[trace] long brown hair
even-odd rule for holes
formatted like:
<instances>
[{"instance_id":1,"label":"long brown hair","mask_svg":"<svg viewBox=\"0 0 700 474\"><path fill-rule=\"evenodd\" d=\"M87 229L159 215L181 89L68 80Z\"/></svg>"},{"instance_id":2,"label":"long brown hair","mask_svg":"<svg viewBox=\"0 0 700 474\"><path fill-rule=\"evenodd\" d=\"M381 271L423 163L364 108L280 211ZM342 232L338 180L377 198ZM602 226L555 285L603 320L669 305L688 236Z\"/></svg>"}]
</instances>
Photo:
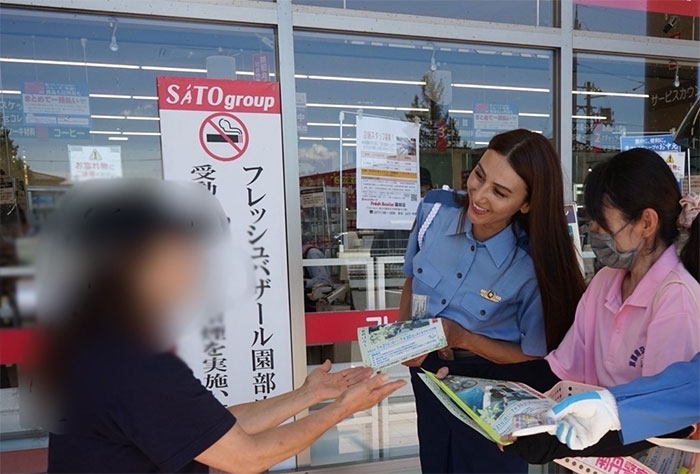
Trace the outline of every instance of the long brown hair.
<instances>
[{"instance_id":1,"label":"long brown hair","mask_svg":"<svg viewBox=\"0 0 700 474\"><path fill-rule=\"evenodd\" d=\"M550 352L558 346L573 322L578 301L585 290L585 283L581 273L576 251L569 234L564 211L563 178L559 157L550 142L543 135L523 129L517 129L496 135L491 140L487 148L505 156L516 173L525 181L528 192L529 212L524 214L519 211L513 216L513 222L528 234L530 253L534 266L542 303L547 348ZM461 217L465 219L469 204L465 196Z\"/></svg>"}]
</instances>

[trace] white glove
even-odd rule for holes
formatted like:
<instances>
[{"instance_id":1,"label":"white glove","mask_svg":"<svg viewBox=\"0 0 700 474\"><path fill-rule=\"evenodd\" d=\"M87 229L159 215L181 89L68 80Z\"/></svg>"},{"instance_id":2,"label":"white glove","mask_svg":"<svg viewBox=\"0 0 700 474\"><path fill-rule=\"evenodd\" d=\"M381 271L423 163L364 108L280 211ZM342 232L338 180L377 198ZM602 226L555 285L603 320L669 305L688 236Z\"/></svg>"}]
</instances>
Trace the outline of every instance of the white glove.
<instances>
[{"instance_id":1,"label":"white glove","mask_svg":"<svg viewBox=\"0 0 700 474\"><path fill-rule=\"evenodd\" d=\"M616 401L613 395L607 390L601 390L581 393L571 396L554 406L551 411L551 415L557 422L557 428L556 435L560 442L564 443L570 448L576 450L582 450L597 443L602 437L610 431L621 430Z\"/></svg>"}]
</instances>

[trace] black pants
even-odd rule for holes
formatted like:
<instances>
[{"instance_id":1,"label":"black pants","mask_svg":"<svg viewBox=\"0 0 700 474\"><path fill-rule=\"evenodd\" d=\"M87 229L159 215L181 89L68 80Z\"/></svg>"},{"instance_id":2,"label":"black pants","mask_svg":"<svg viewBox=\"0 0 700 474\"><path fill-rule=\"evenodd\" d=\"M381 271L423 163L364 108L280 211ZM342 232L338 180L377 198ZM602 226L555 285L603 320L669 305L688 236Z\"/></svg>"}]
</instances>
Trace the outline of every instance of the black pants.
<instances>
[{"instance_id":1,"label":"black pants","mask_svg":"<svg viewBox=\"0 0 700 474\"><path fill-rule=\"evenodd\" d=\"M418 420L418 430L421 466L424 473L527 473L528 465L522 458L501 452L495 443L488 440L452 415L433 394L418 376L422 370L411 368L411 379L415 397ZM443 361L434 353L428 356L423 366L426 370L435 371L440 367L470 364L492 364L478 357L452 361Z\"/></svg>"}]
</instances>

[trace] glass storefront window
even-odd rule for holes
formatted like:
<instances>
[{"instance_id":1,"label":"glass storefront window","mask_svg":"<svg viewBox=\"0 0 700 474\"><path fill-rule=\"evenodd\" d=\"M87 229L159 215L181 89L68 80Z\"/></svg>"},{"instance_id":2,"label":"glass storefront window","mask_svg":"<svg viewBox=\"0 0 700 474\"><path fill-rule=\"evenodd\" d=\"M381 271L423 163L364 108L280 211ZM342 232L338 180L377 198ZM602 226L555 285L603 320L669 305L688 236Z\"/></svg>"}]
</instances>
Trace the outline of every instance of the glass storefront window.
<instances>
[{"instance_id":1,"label":"glass storefront window","mask_svg":"<svg viewBox=\"0 0 700 474\"><path fill-rule=\"evenodd\" d=\"M357 228L356 177L356 123L358 115L406 121L420 121L419 149L422 182L429 176L431 185L462 189L469 173L484 151L491 135L475 129L474 111L488 106L509 109L517 118L517 125L552 137L555 123L553 108L553 56L552 51L507 47L295 32L295 52L303 253L305 267L326 266L330 280L327 291L332 296L307 304L307 353L310 367L330 357L337 363L351 364L360 361L358 347L344 336L358 325L368 325L395 316L403 283L402 262L409 231ZM417 448L412 392L405 388L364 418L348 420L316 443L311 451L311 464L357 461L416 454ZM452 77L441 98L436 98L430 90L431 69ZM394 368L396 376L408 377L408 371L404 367ZM319 324L326 330L318 338L314 328ZM315 248L315 256L306 252Z\"/></svg>"},{"instance_id":2,"label":"glass storefront window","mask_svg":"<svg viewBox=\"0 0 700 474\"><path fill-rule=\"evenodd\" d=\"M629 1L612 2L605 0L574 0L574 28L578 30L593 31L698 41L700 40L700 4L696 1L675 0Z\"/></svg>"},{"instance_id":3,"label":"glass storefront window","mask_svg":"<svg viewBox=\"0 0 700 474\"><path fill-rule=\"evenodd\" d=\"M692 106L700 90L698 71L700 64L670 59L627 57L577 53L574 62L574 75L572 134L572 177L573 187L572 194L579 205L583 205L583 190L586 177L596 164L613 156L621 151L621 140L624 136L627 144L640 139L643 144L653 139L665 140L670 144L670 138L660 138L659 134L669 136L679 125ZM700 168L700 152L690 149L685 168L685 176L681 181L683 192L687 192L691 175L693 191L698 189ZM586 276L591 277L596 269L588 241L588 218L582 209L579 213L581 239L584 252Z\"/></svg>"},{"instance_id":4,"label":"glass storefront window","mask_svg":"<svg viewBox=\"0 0 700 474\"><path fill-rule=\"evenodd\" d=\"M555 0L500 0L496 2L485 0L458 1L450 0L436 0L430 1L418 0L292 0L298 4L335 8L362 10L413 15L504 23L556 27L555 12Z\"/></svg>"},{"instance_id":5,"label":"glass storefront window","mask_svg":"<svg viewBox=\"0 0 700 474\"><path fill-rule=\"evenodd\" d=\"M164 75L208 76L254 80L254 62L266 61L269 80L275 77L275 45L273 29L93 15L65 14L3 8L0 17L0 110L3 131L0 167L5 175L30 191L28 209L22 209L31 224L41 220L44 210L53 206L59 187L104 172L127 177L161 177L160 137L156 96L156 77ZM93 159L95 168L71 166L70 155L96 147L103 160ZM56 103L44 103L45 94L51 94Z\"/></svg>"},{"instance_id":6,"label":"glass storefront window","mask_svg":"<svg viewBox=\"0 0 700 474\"><path fill-rule=\"evenodd\" d=\"M573 134L572 154L573 194L578 202L582 203L583 183L587 174L595 164L619 152L621 136L635 136L667 134L677 128L697 97L700 85L698 78L698 63L656 58L640 58L579 53L575 57L573 103L574 116L572 120ZM691 151L690 173L696 176L700 170L697 151Z\"/></svg>"}]
</instances>

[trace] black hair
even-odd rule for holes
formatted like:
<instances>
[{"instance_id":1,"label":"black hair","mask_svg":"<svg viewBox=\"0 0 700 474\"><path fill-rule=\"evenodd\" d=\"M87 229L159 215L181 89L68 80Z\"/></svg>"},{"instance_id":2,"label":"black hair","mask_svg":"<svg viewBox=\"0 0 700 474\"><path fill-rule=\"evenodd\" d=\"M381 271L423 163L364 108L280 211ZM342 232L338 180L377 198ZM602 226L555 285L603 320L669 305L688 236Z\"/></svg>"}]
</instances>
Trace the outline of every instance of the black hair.
<instances>
[{"instance_id":1,"label":"black hair","mask_svg":"<svg viewBox=\"0 0 700 474\"><path fill-rule=\"evenodd\" d=\"M652 209L658 214L658 228L657 237L666 247L675 242L680 233L676 222L681 211L681 194L675 177L666 163L657 153L643 148L635 148L620 153L608 160L597 165L586 178L584 196L585 206L589 216L608 232L612 232L605 218L604 211L605 207L612 207L619 210L628 221L635 221L640 218L645 209ZM697 218L691 227L691 236L681 255L683 263L696 280L700 280L698 273L698 251L700 232Z\"/></svg>"}]
</instances>

